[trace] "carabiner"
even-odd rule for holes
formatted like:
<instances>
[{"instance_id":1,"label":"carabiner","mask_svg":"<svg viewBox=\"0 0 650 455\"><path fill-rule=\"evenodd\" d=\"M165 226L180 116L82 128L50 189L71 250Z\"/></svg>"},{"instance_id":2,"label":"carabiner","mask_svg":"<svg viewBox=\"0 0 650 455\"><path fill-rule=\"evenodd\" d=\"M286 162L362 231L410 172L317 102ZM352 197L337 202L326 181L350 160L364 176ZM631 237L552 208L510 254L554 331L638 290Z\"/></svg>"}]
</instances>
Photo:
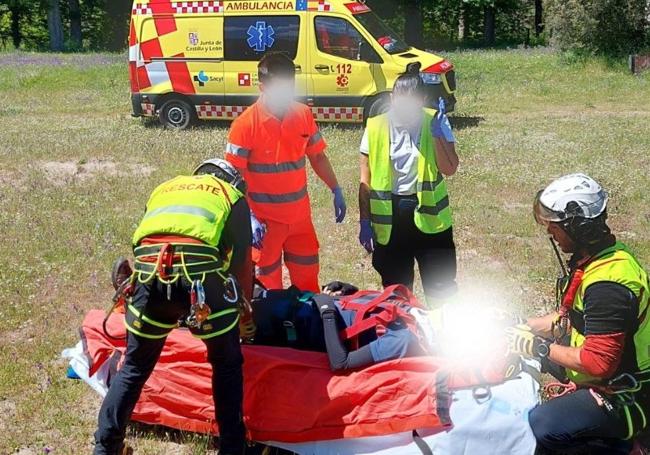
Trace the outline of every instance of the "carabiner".
<instances>
[{"instance_id":1,"label":"carabiner","mask_svg":"<svg viewBox=\"0 0 650 455\"><path fill-rule=\"evenodd\" d=\"M628 373L622 373L614 378L608 382L608 386L614 394L622 394L639 391L641 387L639 381L632 374ZM623 385L618 386L617 383L623 383ZM624 382L629 381L629 385Z\"/></svg>"},{"instance_id":2,"label":"carabiner","mask_svg":"<svg viewBox=\"0 0 650 455\"><path fill-rule=\"evenodd\" d=\"M227 303L236 304L239 302L239 296L237 288L237 283L235 279L230 275L224 282L224 293L223 298Z\"/></svg>"}]
</instances>

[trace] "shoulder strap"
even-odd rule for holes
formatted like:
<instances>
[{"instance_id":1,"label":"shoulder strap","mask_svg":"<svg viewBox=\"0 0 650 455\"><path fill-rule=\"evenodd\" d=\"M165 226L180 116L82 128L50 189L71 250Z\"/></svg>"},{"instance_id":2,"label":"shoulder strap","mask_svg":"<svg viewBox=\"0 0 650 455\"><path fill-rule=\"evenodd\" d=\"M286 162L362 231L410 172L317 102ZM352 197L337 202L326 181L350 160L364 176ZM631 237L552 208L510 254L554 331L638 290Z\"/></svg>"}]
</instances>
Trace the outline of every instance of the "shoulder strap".
<instances>
[{"instance_id":1,"label":"shoulder strap","mask_svg":"<svg viewBox=\"0 0 650 455\"><path fill-rule=\"evenodd\" d=\"M371 292L360 292L345 298L340 301L341 309L347 310L356 311L355 318L353 324L342 331L342 338L345 340L352 340L356 345L359 335L380 325L387 325L394 321L399 317L404 318L408 323L411 317L395 300L412 307L422 308L422 306L408 288L402 285L395 285L385 288L383 292L369 300L360 302L359 300L368 296ZM369 316L370 313L378 309L381 308L381 311Z\"/></svg>"}]
</instances>

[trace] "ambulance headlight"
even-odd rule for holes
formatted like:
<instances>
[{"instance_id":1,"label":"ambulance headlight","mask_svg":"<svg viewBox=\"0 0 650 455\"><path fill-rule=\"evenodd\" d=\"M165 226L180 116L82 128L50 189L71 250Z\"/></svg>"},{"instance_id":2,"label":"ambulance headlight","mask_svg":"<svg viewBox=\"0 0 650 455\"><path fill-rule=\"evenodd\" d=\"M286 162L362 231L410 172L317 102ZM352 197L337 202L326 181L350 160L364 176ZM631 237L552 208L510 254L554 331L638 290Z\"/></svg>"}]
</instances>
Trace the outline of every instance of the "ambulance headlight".
<instances>
[{"instance_id":1,"label":"ambulance headlight","mask_svg":"<svg viewBox=\"0 0 650 455\"><path fill-rule=\"evenodd\" d=\"M420 75L422 79L425 84L440 84L441 82L441 78L440 74L432 73L427 73L421 72Z\"/></svg>"}]
</instances>

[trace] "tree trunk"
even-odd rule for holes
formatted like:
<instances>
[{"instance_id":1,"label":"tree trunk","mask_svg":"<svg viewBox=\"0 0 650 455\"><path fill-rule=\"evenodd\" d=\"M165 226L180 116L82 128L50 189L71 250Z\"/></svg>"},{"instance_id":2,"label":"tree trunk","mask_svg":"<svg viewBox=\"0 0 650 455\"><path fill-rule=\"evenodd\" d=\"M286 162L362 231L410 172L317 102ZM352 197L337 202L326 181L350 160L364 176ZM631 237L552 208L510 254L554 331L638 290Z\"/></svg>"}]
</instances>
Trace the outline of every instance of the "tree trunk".
<instances>
[{"instance_id":1,"label":"tree trunk","mask_svg":"<svg viewBox=\"0 0 650 455\"><path fill-rule=\"evenodd\" d=\"M467 36L466 32L467 20L467 9L464 2L462 2L460 7L458 25L458 41L463 42Z\"/></svg>"},{"instance_id":2,"label":"tree trunk","mask_svg":"<svg viewBox=\"0 0 650 455\"><path fill-rule=\"evenodd\" d=\"M50 48L52 51L59 52L63 51L64 47L64 36L60 10L59 0L49 0L49 5L47 17L50 42Z\"/></svg>"},{"instance_id":3,"label":"tree trunk","mask_svg":"<svg viewBox=\"0 0 650 455\"><path fill-rule=\"evenodd\" d=\"M543 7L542 0L535 0L535 13L534 17L535 25L534 23L535 29L535 35L538 36L542 33L544 28L543 21Z\"/></svg>"},{"instance_id":4,"label":"tree trunk","mask_svg":"<svg viewBox=\"0 0 650 455\"><path fill-rule=\"evenodd\" d=\"M20 5L14 4L11 8L11 34L14 48L19 50L22 40L22 35L20 26L21 12Z\"/></svg>"},{"instance_id":5,"label":"tree trunk","mask_svg":"<svg viewBox=\"0 0 650 455\"><path fill-rule=\"evenodd\" d=\"M68 5L69 3L70 31L70 35L71 41L76 50L80 50L82 47L82 23L81 10L79 0L69 0Z\"/></svg>"},{"instance_id":6,"label":"tree trunk","mask_svg":"<svg viewBox=\"0 0 650 455\"><path fill-rule=\"evenodd\" d=\"M104 36L106 36L106 49L112 51L122 51L127 46L129 27L129 20L131 9L131 0L110 0L106 2L106 17L104 25Z\"/></svg>"},{"instance_id":7,"label":"tree trunk","mask_svg":"<svg viewBox=\"0 0 650 455\"><path fill-rule=\"evenodd\" d=\"M422 0L407 0L405 3L405 39L408 44L415 47L422 48L424 43L423 38L423 21Z\"/></svg>"},{"instance_id":8,"label":"tree trunk","mask_svg":"<svg viewBox=\"0 0 650 455\"><path fill-rule=\"evenodd\" d=\"M493 45L495 42L495 7L492 5L486 5L484 9L484 40L485 44L489 45Z\"/></svg>"}]
</instances>

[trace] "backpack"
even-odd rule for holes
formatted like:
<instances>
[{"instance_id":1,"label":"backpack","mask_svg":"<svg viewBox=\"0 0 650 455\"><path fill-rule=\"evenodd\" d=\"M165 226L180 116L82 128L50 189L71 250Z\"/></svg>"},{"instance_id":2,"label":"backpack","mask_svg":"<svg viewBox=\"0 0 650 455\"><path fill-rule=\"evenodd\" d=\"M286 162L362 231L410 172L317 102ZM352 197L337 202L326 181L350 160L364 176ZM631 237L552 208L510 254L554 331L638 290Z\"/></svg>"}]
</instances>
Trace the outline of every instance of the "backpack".
<instances>
[{"instance_id":1,"label":"backpack","mask_svg":"<svg viewBox=\"0 0 650 455\"><path fill-rule=\"evenodd\" d=\"M254 321L257 327L254 343L259 345L283 347L312 351L326 352L324 340L322 320L318 308L313 300L314 294L310 292L303 292L293 286L286 290L274 290L264 291L259 298L252 300Z\"/></svg>"}]
</instances>

